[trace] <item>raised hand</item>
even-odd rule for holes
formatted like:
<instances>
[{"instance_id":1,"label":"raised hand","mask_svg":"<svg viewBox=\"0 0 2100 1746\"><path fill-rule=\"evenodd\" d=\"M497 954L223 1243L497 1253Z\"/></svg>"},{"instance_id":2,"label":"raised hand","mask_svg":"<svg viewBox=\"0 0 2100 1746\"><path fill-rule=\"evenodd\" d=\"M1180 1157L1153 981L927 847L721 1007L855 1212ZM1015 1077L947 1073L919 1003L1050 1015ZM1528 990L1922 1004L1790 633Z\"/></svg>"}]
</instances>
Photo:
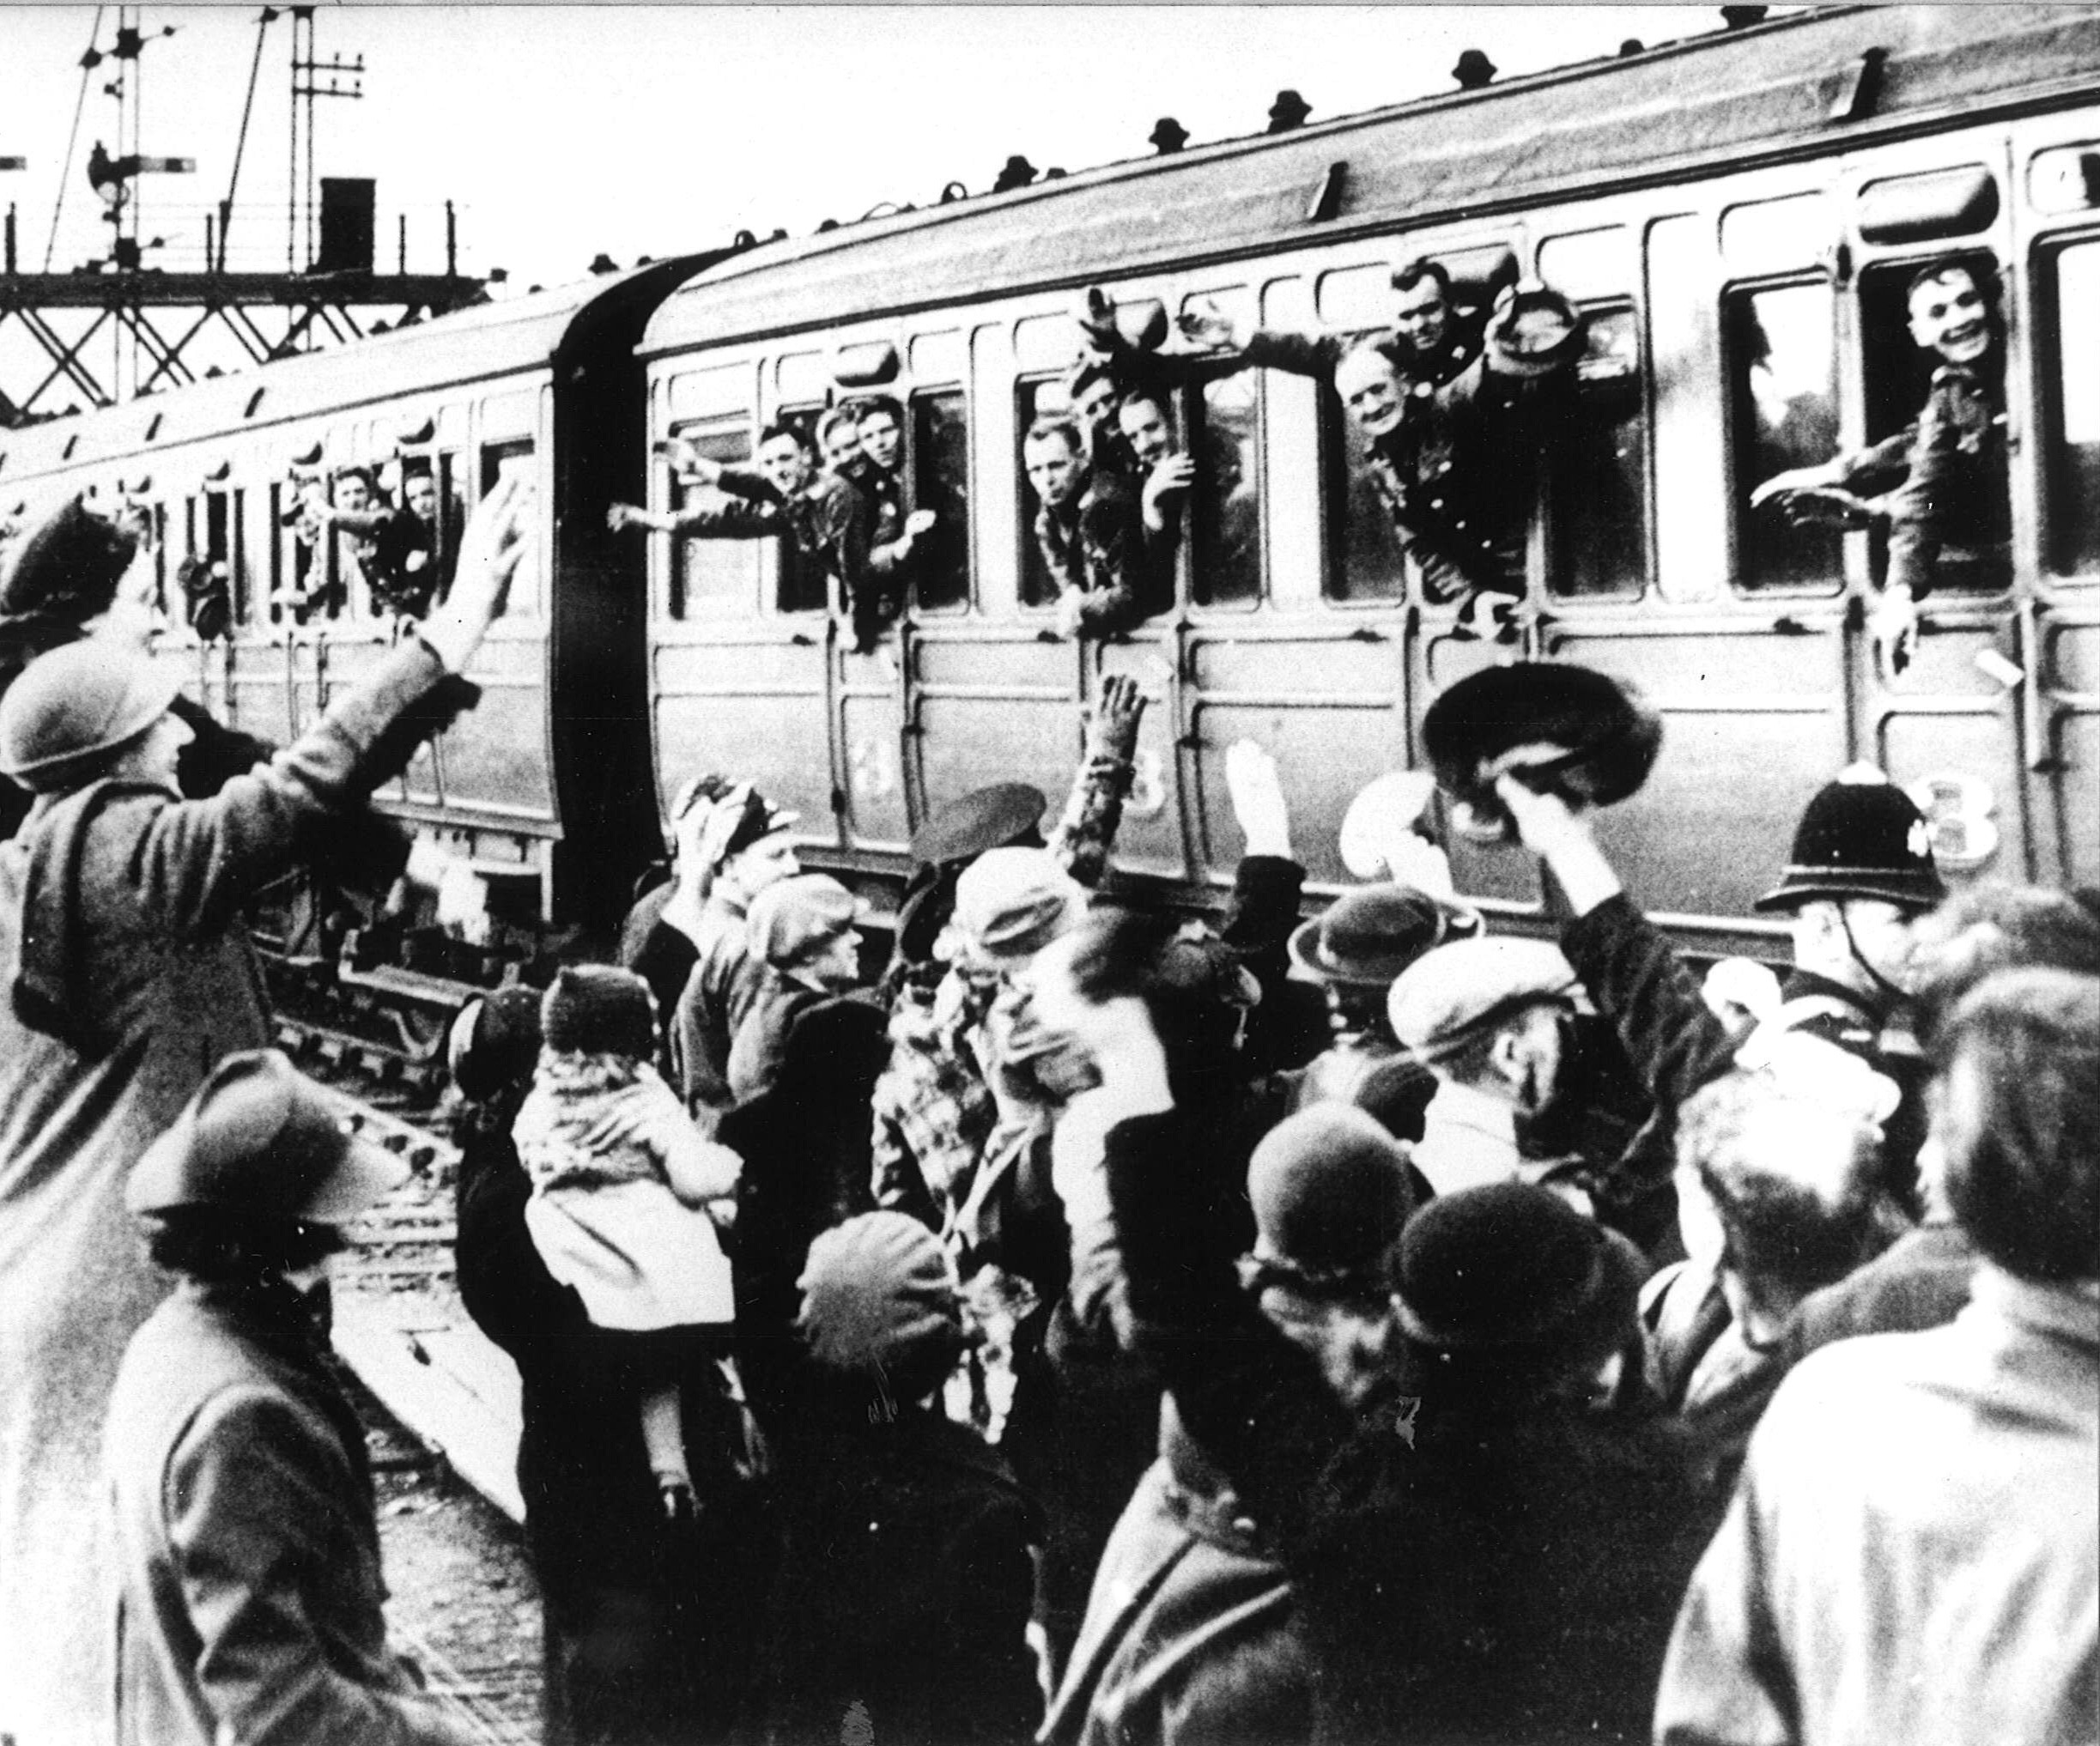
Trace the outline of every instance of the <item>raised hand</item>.
<instances>
[{"instance_id":1,"label":"raised hand","mask_svg":"<svg viewBox=\"0 0 2100 1746\"><path fill-rule=\"evenodd\" d=\"M1181 336L1195 345L1211 349L1229 349L1239 343L1235 325L1214 303L1206 299L1185 307L1175 323Z\"/></svg>"},{"instance_id":2,"label":"raised hand","mask_svg":"<svg viewBox=\"0 0 2100 1746\"><path fill-rule=\"evenodd\" d=\"M1246 854L1291 858L1288 810L1275 759L1253 739L1242 739L1226 749L1225 771L1229 795L1246 843Z\"/></svg>"}]
</instances>

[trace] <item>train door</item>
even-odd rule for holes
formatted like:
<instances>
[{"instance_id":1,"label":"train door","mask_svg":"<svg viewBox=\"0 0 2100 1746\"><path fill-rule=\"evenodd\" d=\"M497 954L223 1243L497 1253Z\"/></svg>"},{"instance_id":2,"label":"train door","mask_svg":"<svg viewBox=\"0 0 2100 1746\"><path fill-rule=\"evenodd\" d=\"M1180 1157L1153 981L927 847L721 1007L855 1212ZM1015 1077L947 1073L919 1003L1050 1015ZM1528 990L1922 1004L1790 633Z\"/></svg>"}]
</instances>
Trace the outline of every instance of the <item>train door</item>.
<instances>
[{"instance_id":1,"label":"train door","mask_svg":"<svg viewBox=\"0 0 2100 1746\"><path fill-rule=\"evenodd\" d=\"M971 503L973 595L968 610L915 615L910 655L907 738L914 748L922 817L992 779L1026 782L1041 790L1053 809L1070 789L1080 743L1077 722L1089 675L1098 670L1097 646L1057 635L1049 578L1036 551L1033 530L1038 501L1026 478L1025 435L1035 418L1066 410L1061 378L1078 341L1070 313L1059 312L981 322L968 335L969 409L975 467Z\"/></svg>"},{"instance_id":2,"label":"train door","mask_svg":"<svg viewBox=\"0 0 2100 1746\"><path fill-rule=\"evenodd\" d=\"M2014 130L2011 178L2020 258L2028 276L2031 362L2039 437L2032 465L2039 506L2034 535L2038 561L2022 605L2018 671L2003 676L2017 690L2023 722L2023 749L2034 807L2034 856L2040 877L2081 885L2100 884L2100 330L2091 314L2100 305L2100 135L2089 115L2026 123Z\"/></svg>"},{"instance_id":3,"label":"train door","mask_svg":"<svg viewBox=\"0 0 2100 1746\"><path fill-rule=\"evenodd\" d=\"M471 492L478 501L509 476L522 476L536 488L536 507L503 612L483 640L469 676L482 690L479 703L440 737L437 749L436 774L446 807L507 821L506 828L533 837L545 834L555 819L549 745L547 604L552 579L550 539L554 503L542 433L543 390L530 387L491 395L480 404L470 462Z\"/></svg>"},{"instance_id":4,"label":"train door","mask_svg":"<svg viewBox=\"0 0 2100 1746\"><path fill-rule=\"evenodd\" d=\"M686 781L706 773L751 781L774 803L800 814L799 836L833 846L829 739L823 667L824 614L801 600L802 579L783 567L768 541L653 536L650 692L657 768L669 802ZM757 444L755 361L676 373L653 385L651 430L659 438L680 437L710 459L728 466L750 466ZM710 502L709 488L681 482L666 463L651 468L651 508L663 513Z\"/></svg>"},{"instance_id":5,"label":"train door","mask_svg":"<svg viewBox=\"0 0 2100 1746\"><path fill-rule=\"evenodd\" d=\"M1995 399L1997 431L1979 428L1972 488L1950 488L1930 517L1938 552L1917 655L1904 671L1894 672L1864 634L1854 636L1851 670L1860 702L1856 749L1911 792L1931 821L1935 856L1949 879L2030 877L2029 821L2020 747L2024 623L2032 621L2034 560L2030 365L2034 337L2014 244L2010 168L2003 140L1967 134L1863 160L1848 167L1846 223L1854 269L1852 298L1859 438L1870 445L1896 440L1913 476L1918 470L1900 434L1919 417L1943 361L1921 343L1921 312L1963 280L1982 293L1994 338L1974 369L1986 404ZM1854 585L1886 586L1903 534L1898 522L1890 530L1847 535Z\"/></svg>"},{"instance_id":6,"label":"train door","mask_svg":"<svg viewBox=\"0 0 2100 1746\"><path fill-rule=\"evenodd\" d=\"M1183 443L1198 470L1184 513L1189 620L1178 669L1177 726L1194 856L1213 884L1229 882L1244 849L1226 780L1227 753L1236 742L1251 738L1275 758L1297 821L1293 846L1316 882L1345 879L1332 826L1368 781L1404 761L1397 554L1392 568L1341 559L1328 572L1320 551L1322 405L1333 398L1326 384L1278 372L1247 371L1184 389L1178 409ZM1193 287L1181 306L1210 306L1240 327L1302 331L1320 324L1308 276ZM1349 498L1339 496L1334 508L1347 526ZM1390 276L1381 261L1370 270L1382 285Z\"/></svg>"},{"instance_id":7,"label":"train door","mask_svg":"<svg viewBox=\"0 0 2100 1746\"><path fill-rule=\"evenodd\" d=\"M911 335L907 346L907 387L890 399L904 415L904 470L909 508L932 512L936 521L914 548L909 593L898 646L901 684L896 740L910 821L914 826L927 815L928 802L918 698L930 649L968 638L978 619L976 506L969 342L966 330L950 329ZM879 430L882 403L871 403Z\"/></svg>"}]
</instances>

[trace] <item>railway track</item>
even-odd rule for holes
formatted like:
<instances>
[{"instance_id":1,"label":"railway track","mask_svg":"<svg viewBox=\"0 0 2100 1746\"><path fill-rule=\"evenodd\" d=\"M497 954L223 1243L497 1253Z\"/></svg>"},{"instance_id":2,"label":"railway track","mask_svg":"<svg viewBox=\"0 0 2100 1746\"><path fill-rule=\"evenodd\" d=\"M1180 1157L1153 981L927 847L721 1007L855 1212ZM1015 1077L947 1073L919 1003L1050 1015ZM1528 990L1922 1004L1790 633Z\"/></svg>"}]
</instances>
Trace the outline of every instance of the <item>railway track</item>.
<instances>
[{"instance_id":1,"label":"railway track","mask_svg":"<svg viewBox=\"0 0 2100 1746\"><path fill-rule=\"evenodd\" d=\"M347 1365L387 1411L476 1491L516 1523L524 1519L514 1471L519 1421L518 1381L511 1361L475 1329L459 1298L454 1273L454 1192L458 1161L434 1076L404 1071L398 1057L338 1028L280 1014L277 1041L333 1099L355 1131L403 1157L411 1170L401 1189L348 1227L350 1251L338 1261L334 1279L333 1344Z\"/></svg>"}]
</instances>

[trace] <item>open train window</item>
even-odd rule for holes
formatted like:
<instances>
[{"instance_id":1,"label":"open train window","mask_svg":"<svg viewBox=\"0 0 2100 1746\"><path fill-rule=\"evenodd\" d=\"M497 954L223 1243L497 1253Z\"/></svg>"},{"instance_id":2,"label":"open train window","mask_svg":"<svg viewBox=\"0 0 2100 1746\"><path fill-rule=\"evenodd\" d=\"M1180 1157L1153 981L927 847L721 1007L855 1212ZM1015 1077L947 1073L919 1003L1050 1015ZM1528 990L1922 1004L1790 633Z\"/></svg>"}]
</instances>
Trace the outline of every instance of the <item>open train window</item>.
<instances>
[{"instance_id":1,"label":"open train window","mask_svg":"<svg viewBox=\"0 0 2100 1746\"><path fill-rule=\"evenodd\" d=\"M1553 593L1564 597L1632 597L1646 585L1648 538L1648 426L1638 319L1634 308L1621 305L1587 309L1587 351L1577 365L1575 427L1563 434L1552 460L1550 576Z\"/></svg>"},{"instance_id":2,"label":"open train window","mask_svg":"<svg viewBox=\"0 0 2100 1746\"><path fill-rule=\"evenodd\" d=\"M2002 429L2004 345L1998 262L1989 251L1973 250L1877 265L1861 275L1859 292L1867 440L1878 447L1876 467L1858 477L1854 488L1865 495L1887 492L1909 475L1908 447L1901 440L1924 408L1942 358L1913 336L1913 312L1930 306L1930 287L1912 296L1912 285L1924 269L1965 270L1980 293L1990 336L1988 348L1975 367L1998 411L2000 428L1995 440L1983 438L1994 463L1988 478L1971 472L1951 484L1939 518L1943 542L1933 580L1940 589L2000 590L2009 585L2009 488ZM1872 561L1877 581L1881 580L1886 563L1885 540L1877 532Z\"/></svg>"},{"instance_id":3,"label":"open train window","mask_svg":"<svg viewBox=\"0 0 2100 1746\"><path fill-rule=\"evenodd\" d=\"M1017 446L1014 463L1018 481L1020 562L1020 603L1026 608L1047 608L1054 605L1057 591L1034 532L1041 501L1027 478L1025 454L1028 433L1039 420L1070 415L1070 401L1060 380L1052 378L1017 383Z\"/></svg>"},{"instance_id":4,"label":"open train window","mask_svg":"<svg viewBox=\"0 0 2100 1746\"><path fill-rule=\"evenodd\" d=\"M1190 399L1187 447L1196 462L1196 477L1187 512L1190 524L1193 598L1199 605L1253 607L1260 600L1264 543L1259 482L1264 475L1260 452L1261 397L1259 371L1247 370L1205 384Z\"/></svg>"},{"instance_id":5,"label":"open train window","mask_svg":"<svg viewBox=\"0 0 2100 1746\"><path fill-rule=\"evenodd\" d=\"M785 614L824 612L829 605L828 577L822 563L804 553L792 537L781 537L773 543L778 556L777 611ZM815 428L825 409L819 406L785 410L777 415L776 422L798 431L813 458L820 455ZM783 360L784 377L786 365L794 360Z\"/></svg>"},{"instance_id":6,"label":"open train window","mask_svg":"<svg viewBox=\"0 0 2100 1746\"><path fill-rule=\"evenodd\" d=\"M2100 332L2089 317L2100 298L2100 238L2066 246L2048 259L2044 287L2051 336L2048 406L2050 423L2047 459L2048 501L2047 546L2048 567L2054 574L2090 578L2100 572Z\"/></svg>"},{"instance_id":7,"label":"open train window","mask_svg":"<svg viewBox=\"0 0 2100 1746\"><path fill-rule=\"evenodd\" d=\"M760 546L752 541L673 537L670 543L668 615L675 620L748 608L756 597ZM749 422L740 418L675 426L671 434L689 443L701 455L726 466L749 467L752 448ZM670 507L674 513L692 507L697 500L712 494L712 487L679 481L674 473Z\"/></svg>"},{"instance_id":8,"label":"open train window","mask_svg":"<svg viewBox=\"0 0 2100 1746\"><path fill-rule=\"evenodd\" d=\"M1406 591L1405 564L1401 544L1365 456L1363 440L1350 425L1331 384L1322 380L1319 388L1320 447L1328 561L1324 589L1326 598L1346 605L1403 599Z\"/></svg>"},{"instance_id":9,"label":"open train window","mask_svg":"<svg viewBox=\"0 0 2100 1746\"><path fill-rule=\"evenodd\" d=\"M970 600L971 567L968 431L965 394L959 387L915 392L910 400L910 472L912 507L932 510L938 518L933 531L920 540L917 550L926 554L916 573L917 603L922 612L966 609Z\"/></svg>"},{"instance_id":10,"label":"open train window","mask_svg":"<svg viewBox=\"0 0 2100 1746\"><path fill-rule=\"evenodd\" d=\"M479 496L485 498L508 477L521 476L529 482L535 477L535 445L530 438L483 446L480 456ZM533 550L528 534L527 555L514 573L506 605L506 616L519 619L537 619L544 610L540 591L544 558ZM543 504L533 521L545 526L552 520L547 506Z\"/></svg>"},{"instance_id":11,"label":"open train window","mask_svg":"<svg viewBox=\"0 0 2100 1746\"><path fill-rule=\"evenodd\" d=\"M1840 588L1843 573L1842 534L1833 527L1792 522L1775 503L1751 511L1748 500L1757 486L1781 473L1821 464L1838 452L1839 437L1834 294L1825 281L1739 290L1728 296L1724 309L1726 363L1729 391L1737 579L1745 588Z\"/></svg>"}]
</instances>

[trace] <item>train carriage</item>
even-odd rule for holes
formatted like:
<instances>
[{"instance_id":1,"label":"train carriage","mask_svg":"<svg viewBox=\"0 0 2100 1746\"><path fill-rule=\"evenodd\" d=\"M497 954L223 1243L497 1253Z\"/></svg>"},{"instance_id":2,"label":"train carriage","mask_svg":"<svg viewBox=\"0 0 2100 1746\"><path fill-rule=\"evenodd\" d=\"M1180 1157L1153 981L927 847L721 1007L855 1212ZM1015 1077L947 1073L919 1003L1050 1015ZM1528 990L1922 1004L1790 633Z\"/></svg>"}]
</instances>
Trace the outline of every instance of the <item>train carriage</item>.
<instances>
[{"instance_id":1,"label":"train carriage","mask_svg":"<svg viewBox=\"0 0 2100 1746\"><path fill-rule=\"evenodd\" d=\"M2090 881L2100 876L2100 378L2091 316L2100 254L2100 12L2037 7L1833 11L1332 123L1092 173L727 259L665 301L646 336L652 433L690 435L719 458L745 454L758 427L875 388L907 405L914 487L968 507L968 571L917 602L889 651L859 657L787 555L652 536L651 697L659 777L734 763L803 811L808 859L848 872L894 870L911 825L944 799L998 776L1059 788L1076 754L1078 709L1103 672L1133 670L1155 694L1118 864L1193 893L1224 884L1240 848L1223 785L1223 748L1251 733L1278 755L1314 879L1339 881L1335 832L1348 799L1375 773L1414 760L1422 712L1438 689L1503 652L1454 637L1453 609L1433 605L1352 485L1353 446L1325 384L1258 371L1180 392L1180 423L1200 464L1240 474L1196 500L1174 608L1106 644L1058 640L1033 555L1019 438L1074 353L1079 294L1102 285L1126 318L1211 301L1249 324L1347 334L1386 324L1395 265L1429 254L1476 300L1515 273L1545 278L1587 312L1590 349L1580 369L1586 483L1533 514L1522 653L1580 661L1636 681L1668 719L1665 754L1647 790L1602 827L1645 901L1700 943L1771 949L1773 926L1749 916L1806 796L1841 765L1868 759L1926 801L1942 862L1957 876ZM1942 578L1915 664L1895 679L1878 669L1862 622L1882 556L1869 535L1792 531L1747 508L1750 488L1779 466L1883 436L1914 413L1924 392L1902 331L1903 284L1920 262L1952 254L1988 267L2002 292L2014 504L2012 574ZM1528 862L1454 839L1460 885L1513 922L1538 912ZM1797 415L1775 435L1759 419L1776 393Z\"/></svg>"},{"instance_id":2,"label":"train carriage","mask_svg":"<svg viewBox=\"0 0 2100 1746\"><path fill-rule=\"evenodd\" d=\"M356 571L350 541L302 527L301 500L358 474L398 500L410 476L429 479L438 499L435 561L446 563L471 501L513 471L533 481L538 506L531 552L472 671L482 702L376 797L377 806L467 857L491 882L494 906L515 940L555 928L616 926L638 866L659 850L643 696L644 581L640 555L606 528L607 505L640 492L644 465L637 341L650 310L709 257L689 257L470 312L82 417L0 433L0 500L19 499L18 512L68 491L137 506L155 528L149 583L164 625L156 652L182 667L186 686L225 721L279 743L294 737L401 634L401 622ZM201 576L223 586L229 621L220 634L189 611L184 583ZM500 966L432 965L478 979Z\"/></svg>"},{"instance_id":3,"label":"train carriage","mask_svg":"<svg viewBox=\"0 0 2100 1746\"><path fill-rule=\"evenodd\" d=\"M1749 912L1806 797L1841 765L1866 758L1923 797L1943 864L1957 876L2100 882L2100 6L1835 9L1326 124L1117 166L769 246L667 262L0 437L0 514L71 489L139 502L155 522L164 652L215 711L272 739L289 736L399 630L367 588L332 585L319 609L287 603L342 550L300 550L298 501L350 466L435 481L446 529L504 469L527 468L540 485L539 549L476 670L485 700L379 800L492 875L502 937L483 956L417 937L440 1003L543 944L548 929L607 930L659 844L662 797L702 768L743 773L801 813L806 859L872 888L898 879L911 829L943 801L992 779L1062 789L1077 752L1079 712L1106 672L1132 672L1154 696L1118 855L1120 876L1199 905L1222 890L1240 849L1223 779L1223 749L1251 734L1278 755L1315 885L1342 882L1336 831L1349 799L1375 774L1417 761L1422 714L1443 685L1512 652L1464 640L1398 551L1325 383L1252 370L1177 391L1176 421L1199 468L1171 608L1108 640L1061 639L1033 539L1021 434L1058 399L1086 288L1102 286L1132 327L1203 304L1270 327L1348 335L1387 324L1395 265L1427 254L1476 307L1514 275L1546 279L1587 313L1579 386L1581 485L1533 506L1519 654L1581 661L1636 680L1669 722L1649 786L1601 824L1641 899L1701 947L1772 950L1776 937ZM1951 255L1990 270L2005 336L2012 561L2007 572L1943 576L1915 665L1893 679L1877 666L1862 621L1885 557L1868 533L1792 532L1747 505L1761 478L1899 427L1924 393L1902 321L1903 284L1919 262ZM678 435L719 461L749 458L762 426L877 392L903 408L908 496L943 512L943 553L874 655L855 654L840 602L784 543L612 535L604 512L616 499L669 507L680 487L649 447ZM1511 925L1536 922L1540 906L1526 858L1451 837L1460 883ZM217 565L228 589L229 634L208 639L186 620L180 578Z\"/></svg>"}]
</instances>

